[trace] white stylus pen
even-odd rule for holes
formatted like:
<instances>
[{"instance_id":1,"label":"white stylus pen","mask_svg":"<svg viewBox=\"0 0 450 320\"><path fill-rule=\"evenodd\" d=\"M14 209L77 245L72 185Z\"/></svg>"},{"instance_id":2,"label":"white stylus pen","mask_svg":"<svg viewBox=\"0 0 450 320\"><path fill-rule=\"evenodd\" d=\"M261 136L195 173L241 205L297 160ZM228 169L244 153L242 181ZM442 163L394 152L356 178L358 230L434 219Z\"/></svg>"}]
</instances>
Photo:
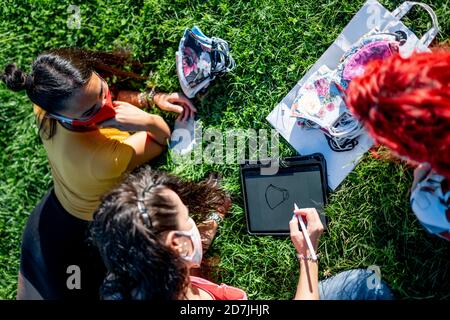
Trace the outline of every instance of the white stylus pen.
<instances>
[{"instance_id":1,"label":"white stylus pen","mask_svg":"<svg viewBox=\"0 0 450 320\"><path fill-rule=\"evenodd\" d=\"M302 218L297 215L297 218L298 220L303 233L308 247L311 254L312 259L316 261L317 261L317 257L312 244L305 225ZM299 210L299 209L295 202L294 205L295 210Z\"/></svg>"}]
</instances>

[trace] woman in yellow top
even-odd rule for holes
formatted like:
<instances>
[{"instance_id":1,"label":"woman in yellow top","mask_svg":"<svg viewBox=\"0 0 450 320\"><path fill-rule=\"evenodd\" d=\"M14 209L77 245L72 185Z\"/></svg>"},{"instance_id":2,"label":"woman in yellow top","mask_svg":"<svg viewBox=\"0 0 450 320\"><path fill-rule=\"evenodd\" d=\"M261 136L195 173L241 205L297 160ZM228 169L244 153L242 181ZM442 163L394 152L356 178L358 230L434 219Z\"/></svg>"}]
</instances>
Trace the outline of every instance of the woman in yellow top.
<instances>
[{"instance_id":1,"label":"woman in yellow top","mask_svg":"<svg viewBox=\"0 0 450 320\"><path fill-rule=\"evenodd\" d=\"M123 174L161 154L170 135L170 129L162 117L145 112L139 108L155 104L161 109L180 113L180 117L186 118L196 111L190 101L179 93L168 94L149 92L141 94L137 92L121 91L117 93L118 101L113 102L108 84L100 75L127 78L144 79L134 73L123 71L122 67L129 62L128 55L65 48L53 50L39 55L33 63L31 73L27 75L14 64L6 66L2 79L12 91L25 90L33 105L38 121L39 133L45 147L51 169L54 185L29 217L23 236L17 298L22 299L34 299L97 298L99 287L104 276L104 268L97 253L91 249L86 239L87 226L100 202L100 197L119 182Z\"/></svg>"}]
</instances>

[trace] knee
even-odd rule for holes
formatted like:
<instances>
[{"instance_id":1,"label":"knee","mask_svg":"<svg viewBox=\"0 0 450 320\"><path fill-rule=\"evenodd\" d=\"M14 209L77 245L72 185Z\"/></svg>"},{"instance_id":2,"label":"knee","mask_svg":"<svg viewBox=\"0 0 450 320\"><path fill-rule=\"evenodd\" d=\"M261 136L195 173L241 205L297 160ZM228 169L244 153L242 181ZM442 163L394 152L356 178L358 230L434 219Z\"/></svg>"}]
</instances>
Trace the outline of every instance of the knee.
<instances>
[{"instance_id":1,"label":"knee","mask_svg":"<svg viewBox=\"0 0 450 320\"><path fill-rule=\"evenodd\" d=\"M352 269L339 273L331 278L324 280L319 287L321 287L322 299L339 300L390 300L394 298L391 291L385 282L381 278L379 274L365 269Z\"/></svg>"},{"instance_id":2,"label":"knee","mask_svg":"<svg viewBox=\"0 0 450 320\"><path fill-rule=\"evenodd\" d=\"M393 298L392 292L384 280L383 281L381 275L373 270L365 269L354 269L346 271L347 275L347 280L350 286L352 286L358 289L360 293L360 297L365 300L392 300Z\"/></svg>"}]
</instances>

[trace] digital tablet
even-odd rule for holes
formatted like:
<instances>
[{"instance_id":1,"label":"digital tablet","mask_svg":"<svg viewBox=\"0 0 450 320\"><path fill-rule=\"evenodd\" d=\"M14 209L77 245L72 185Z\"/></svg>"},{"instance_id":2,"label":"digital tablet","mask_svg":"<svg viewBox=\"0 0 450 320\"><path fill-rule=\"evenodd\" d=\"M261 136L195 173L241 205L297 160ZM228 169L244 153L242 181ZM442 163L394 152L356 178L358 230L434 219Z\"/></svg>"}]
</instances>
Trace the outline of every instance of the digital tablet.
<instances>
[{"instance_id":1,"label":"digital tablet","mask_svg":"<svg viewBox=\"0 0 450 320\"><path fill-rule=\"evenodd\" d=\"M328 191L326 165L324 157L317 153L306 156L299 156L280 159L278 173L271 175L261 175L261 168L269 165L264 165L259 162L252 164L248 162L241 164L240 170L248 232L253 235L289 235L289 222L293 215L294 202L300 207L312 207L318 210L324 227L327 223L323 210L327 202Z\"/></svg>"}]
</instances>

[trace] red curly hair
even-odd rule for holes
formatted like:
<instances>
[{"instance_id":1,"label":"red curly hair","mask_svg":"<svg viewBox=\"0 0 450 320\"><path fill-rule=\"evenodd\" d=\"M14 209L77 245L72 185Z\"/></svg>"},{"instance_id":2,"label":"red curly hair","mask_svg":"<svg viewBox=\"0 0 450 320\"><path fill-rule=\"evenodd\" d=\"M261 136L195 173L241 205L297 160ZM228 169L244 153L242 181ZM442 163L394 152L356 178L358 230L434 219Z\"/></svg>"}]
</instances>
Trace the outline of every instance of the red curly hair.
<instances>
[{"instance_id":1,"label":"red curly hair","mask_svg":"<svg viewBox=\"0 0 450 320\"><path fill-rule=\"evenodd\" d=\"M362 76L352 80L346 94L346 102L349 108L365 126L371 135L377 142L385 145L401 157L406 157L416 163L428 162L436 172L450 178L450 50L441 50L431 53L415 53L406 59L397 54L385 60L379 60L371 62Z\"/></svg>"}]
</instances>

